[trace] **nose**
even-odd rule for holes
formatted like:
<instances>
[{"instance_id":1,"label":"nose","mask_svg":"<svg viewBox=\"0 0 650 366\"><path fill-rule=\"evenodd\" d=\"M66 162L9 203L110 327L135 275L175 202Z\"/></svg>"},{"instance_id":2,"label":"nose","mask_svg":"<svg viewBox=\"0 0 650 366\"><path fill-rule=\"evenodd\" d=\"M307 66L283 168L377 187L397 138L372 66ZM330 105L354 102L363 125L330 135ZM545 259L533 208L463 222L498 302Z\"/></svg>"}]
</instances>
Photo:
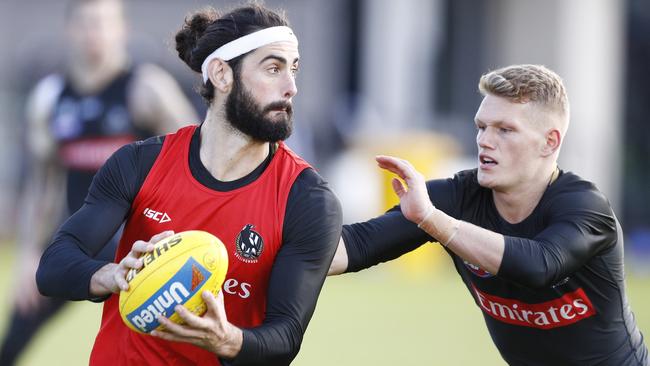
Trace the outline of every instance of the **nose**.
<instances>
[{"instance_id":1,"label":"nose","mask_svg":"<svg viewBox=\"0 0 650 366\"><path fill-rule=\"evenodd\" d=\"M290 99L297 94L298 90L297 89L295 77L292 73L293 72L289 71L285 80L284 88L283 97Z\"/></svg>"},{"instance_id":2,"label":"nose","mask_svg":"<svg viewBox=\"0 0 650 366\"><path fill-rule=\"evenodd\" d=\"M476 142L477 140L477 145L481 148L491 149L494 148L494 142L491 130L488 126L483 129L479 129L477 133Z\"/></svg>"}]
</instances>

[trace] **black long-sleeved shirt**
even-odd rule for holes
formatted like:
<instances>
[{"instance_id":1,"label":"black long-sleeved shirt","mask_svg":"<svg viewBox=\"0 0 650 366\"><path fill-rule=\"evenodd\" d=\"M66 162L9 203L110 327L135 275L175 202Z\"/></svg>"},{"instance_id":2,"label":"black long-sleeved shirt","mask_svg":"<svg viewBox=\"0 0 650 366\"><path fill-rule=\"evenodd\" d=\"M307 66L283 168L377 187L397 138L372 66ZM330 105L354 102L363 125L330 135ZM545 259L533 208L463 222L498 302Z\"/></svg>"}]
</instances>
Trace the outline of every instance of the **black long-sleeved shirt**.
<instances>
[{"instance_id":1,"label":"black long-sleeved shirt","mask_svg":"<svg viewBox=\"0 0 650 366\"><path fill-rule=\"evenodd\" d=\"M297 178L289 193L283 229L283 243L274 262L267 294L266 316L262 326L243 330L244 334L242 349L232 364L237 365L250 364L279 365L288 364L297 354L302 338L312 314L340 235L341 225L341 210L338 200L321 177L312 169L306 169ZM109 160L94 179L84 205L64 223L43 255L37 274L37 281L40 291L45 295L77 300L91 299L89 285L92 275L108 262L93 259L125 219L133 201L161 150L163 137L157 137L123 147ZM221 182L212 177L199 159L199 129L197 129L190 146L189 165L193 176L206 187L219 191L233 190L255 181L264 171L270 162L274 152L257 168L247 176L232 182Z\"/></svg>"},{"instance_id":2,"label":"black long-sleeved shirt","mask_svg":"<svg viewBox=\"0 0 650 366\"><path fill-rule=\"evenodd\" d=\"M505 235L505 251L498 274L492 274L448 251L459 274L481 310L492 339L505 360L513 365L648 365L648 352L636 323L625 293L623 262L623 241L620 226L605 197L590 183L571 173L563 173L546 191L534 211L522 221L513 225L501 218L494 204L492 191L477 184L476 170L459 172L453 179L428 181L427 187L431 202L438 208L456 218ZM383 215L364 223L344 226L343 233L349 260L348 271L357 271L398 257L433 239L401 214L398 206Z\"/></svg>"}]
</instances>

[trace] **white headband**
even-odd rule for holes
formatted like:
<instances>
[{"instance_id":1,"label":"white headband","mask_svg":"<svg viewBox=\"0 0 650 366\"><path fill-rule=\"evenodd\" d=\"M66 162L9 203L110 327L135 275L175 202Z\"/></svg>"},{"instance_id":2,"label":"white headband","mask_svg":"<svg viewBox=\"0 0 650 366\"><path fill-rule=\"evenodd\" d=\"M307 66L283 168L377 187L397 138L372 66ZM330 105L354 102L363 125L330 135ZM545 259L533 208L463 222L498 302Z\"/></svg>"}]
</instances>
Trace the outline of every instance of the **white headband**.
<instances>
[{"instance_id":1,"label":"white headband","mask_svg":"<svg viewBox=\"0 0 650 366\"><path fill-rule=\"evenodd\" d=\"M213 59L217 58L228 61L241 55L268 44L281 41L291 41L298 42L291 28L284 26L276 26L263 29L238 38L221 46L209 55L202 64L201 68L204 84L209 79L208 72L208 65Z\"/></svg>"}]
</instances>

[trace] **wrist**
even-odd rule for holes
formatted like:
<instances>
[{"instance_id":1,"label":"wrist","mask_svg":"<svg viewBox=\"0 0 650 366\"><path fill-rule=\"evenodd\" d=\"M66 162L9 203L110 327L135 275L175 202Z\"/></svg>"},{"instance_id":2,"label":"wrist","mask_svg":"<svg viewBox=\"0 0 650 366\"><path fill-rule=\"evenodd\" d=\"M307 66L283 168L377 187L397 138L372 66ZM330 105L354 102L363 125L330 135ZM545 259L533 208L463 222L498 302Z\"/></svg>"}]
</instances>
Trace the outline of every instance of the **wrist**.
<instances>
[{"instance_id":1,"label":"wrist","mask_svg":"<svg viewBox=\"0 0 650 366\"><path fill-rule=\"evenodd\" d=\"M219 348L218 355L226 359L234 359L238 355L241 350L243 342L243 333L241 329L229 323L229 328L227 340Z\"/></svg>"},{"instance_id":2,"label":"wrist","mask_svg":"<svg viewBox=\"0 0 650 366\"><path fill-rule=\"evenodd\" d=\"M446 249L452 241L456 236L460 228L461 220L453 219L451 233L447 234L446 239L440 241L440 245L441 243Z\"/></svg>"},{"instance_id":3,"label":"wrist","mask_svg":"<svg viewBox=\"0 0 650 366\"><path fill-rule=\"evenodd\" d=\"M432 212L428 216L418 227L425 231L439 242L442 246L447 247L456 236L459 230L461 221L450 216L439 210L434 207Z\"/></svg>"},{"instance_id":4,"label":"wrist","mask_svg":"<svg viewBox=\"0 0 650 366\"><path fill-rule=\"evenodd\" d=\"M113 275L114 269L117 265L116 263L108 263L102 267L97 270L91 277L89 287L89 295L93 297L100 297L108 295L112 293L112 288L115 287Z\"/></svg>"},{"instance_id":5,"label":"wrist","mask_svg":"<svg viewBox=\"0 0 650 366\"><path fill-rule=\"evenodd\" d=\"M425 214L422 218L417 221L416 221L418 228L422 228L431 217L435 211L437 209L431 203L427 209Z\"/></svg>"}]
</instances>

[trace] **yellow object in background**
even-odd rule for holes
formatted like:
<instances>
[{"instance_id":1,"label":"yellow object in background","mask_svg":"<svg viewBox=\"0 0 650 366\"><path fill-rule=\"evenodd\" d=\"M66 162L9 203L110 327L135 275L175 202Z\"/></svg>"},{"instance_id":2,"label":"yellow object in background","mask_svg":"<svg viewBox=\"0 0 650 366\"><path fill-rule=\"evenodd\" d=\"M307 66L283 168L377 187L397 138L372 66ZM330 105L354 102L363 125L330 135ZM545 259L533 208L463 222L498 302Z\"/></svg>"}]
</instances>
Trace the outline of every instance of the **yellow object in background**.
<instances>
[{"instance_id":1,"label":"yellow object in background","mask_svg":"<svg viewBox=\"0 0 650 366\"><path fill-rule=\"evenodd\" d=\"M374 161L374 155L389 155L408 160L427 180L445 177L441 167L446 166L450 160L458 159L460 152L460 148L458 144L453 138L428 131L419 131L402 134L395 134L388 136L374 136L370 139L358 140L360 150L369 155L368 161ZM426 243L416 250L407 254L395 261L389 262L387 266L408 277L416 277L429 276L432 272L436 272L441 266L441 260L446 260L446 252L436 243ZM382 195L379 199L383 202L383 210L385 211L399 204L399 199L393 190L391 182L396 175L381 169Z\"/></svg>"}]
</instances>

